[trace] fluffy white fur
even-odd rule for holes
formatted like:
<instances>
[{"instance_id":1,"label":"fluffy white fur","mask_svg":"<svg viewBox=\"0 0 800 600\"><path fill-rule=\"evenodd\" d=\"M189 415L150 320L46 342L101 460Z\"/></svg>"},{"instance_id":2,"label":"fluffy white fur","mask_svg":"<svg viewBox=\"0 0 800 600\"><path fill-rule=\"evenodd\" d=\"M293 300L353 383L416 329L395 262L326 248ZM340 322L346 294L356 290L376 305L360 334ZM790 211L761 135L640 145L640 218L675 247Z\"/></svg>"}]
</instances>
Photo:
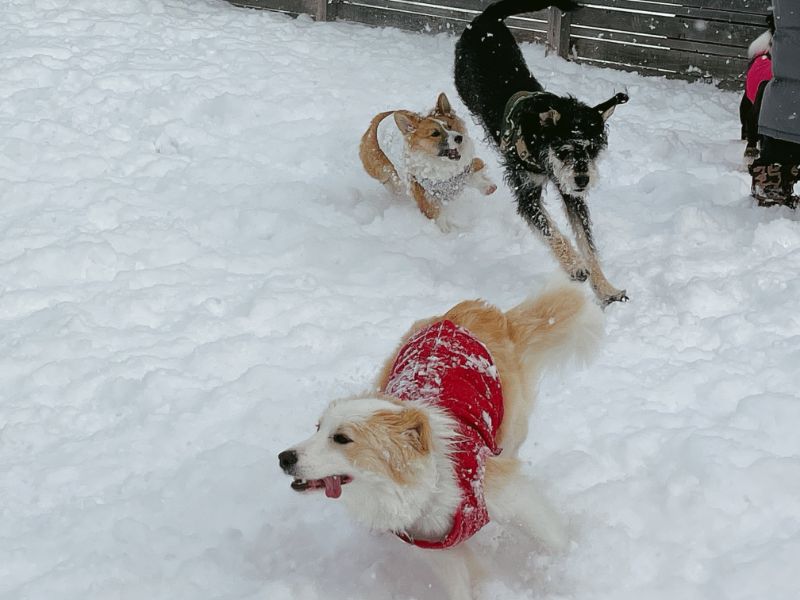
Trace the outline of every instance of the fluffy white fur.
<instances>
[{"instance_id":1,"label":"fluffy white fur","mask_svg":"<svg viewBox=\"0 0 800 600\"><path fill-rule=\"evenodd\" d=\"M406 173L404 193L409 195L412 177L418 181L423 182L427 181L444 183L451 182L453 188L448 195L455 197L463 187L468 186L476 189L486 196L496 189L495 183L486 175L486 169L468 173L463 182L458 180L459 176L467 170L475 157L474 146L472 140L464 134L448 129L445 123L439 121L447 133L448 139L447 149L459 149L460 157L457 161L446 157L433 156L424 152L416 152L405 146L403 155L402 172ZM463 138L462 142L458 143L454 140L460 134Z\"/></svg>"},{"instance_id":2,"label":"fluffy white fur","mask_svg":"<svg viewBox=\"0 0 800 600\"><path fill-rule=\"evenodd\" d=\"M357 520L376 530L402 532L421 539L442 539L450 530L453 515L460 502L460 493L448 452L456 429L449 415L436 407L414 400L403 402L373 393L366 396L333 401L324 412L316 433L290 450L296 452L297 462L286 472L299 479L320 479L333 475L347 475L353 479L342 487L341 499ZM577 284L560 284L504 313L483 303L470 301L457 305L445 315L416 323L407 336L426 324L445 318L467 327L488 346L501 377L506 409L498 440L504 452L487 460L484 491L491 520L517 528L556 550L565 549L568 540L558 516L522 471L516 454L526 436L538 380L544 368L562 367L573 359L588 360L601 337L603 328L600 308L587 300ZM369 426L376 415L421 411L427 424L424 449L407 469L408 480L404 485L353 460L344 447L333 438L342 431L359 431L353 425ZM468 541L448 550L426 551L426 557L441 580L450 600L470 600L474 598L476 568ZM394 460L388 450L383 459ZM388 377L389 360L382 376Z\"/></svg>"}]
</instances>

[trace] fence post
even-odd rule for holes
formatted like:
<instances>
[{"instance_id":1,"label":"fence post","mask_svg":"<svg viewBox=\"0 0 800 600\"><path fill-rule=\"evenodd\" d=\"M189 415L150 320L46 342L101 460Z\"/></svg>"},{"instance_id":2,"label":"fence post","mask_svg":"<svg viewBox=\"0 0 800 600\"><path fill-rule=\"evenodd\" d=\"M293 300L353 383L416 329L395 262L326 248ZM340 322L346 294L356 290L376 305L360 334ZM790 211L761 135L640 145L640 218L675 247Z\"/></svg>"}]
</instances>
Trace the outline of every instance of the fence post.
<instances>
[{"instance_id":1,"label":"fence post","mask_svg":"<svg viewBox=\"0 0 800 600\"><path fill-rule=\"evenodd\" d=\"M332 21L336 19L337 8L338 0L316 0L315 21Z\"/></svg>"},{"instance_id":2,"label":"fence post","mask_svg":"<svg viewBox=\"0 0 800 600\"><path fill-rule=\"evenodd\" d=\"M548 18L547 53L554 52L562 58L567 59L569 55L569 45L571 25L571 18L569 13L565 13L555 7L550 7Z\"/></svg>"}]
</instances>

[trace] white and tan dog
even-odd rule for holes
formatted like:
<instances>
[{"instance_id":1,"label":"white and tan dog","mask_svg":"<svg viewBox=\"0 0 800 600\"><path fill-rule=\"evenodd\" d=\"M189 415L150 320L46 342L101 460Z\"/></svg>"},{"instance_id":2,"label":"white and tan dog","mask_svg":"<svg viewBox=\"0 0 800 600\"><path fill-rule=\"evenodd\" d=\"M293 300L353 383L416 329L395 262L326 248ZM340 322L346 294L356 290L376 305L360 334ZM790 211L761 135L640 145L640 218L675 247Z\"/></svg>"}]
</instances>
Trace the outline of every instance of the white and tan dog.
<instances>
[{"instance_id":1,"label":"white and tan dog","mask_svg":"<svg viewBox=\"0 0 800 600\"><path fill-rule=\"evenodd\" d=\"M587 359L603 333L600 309L586 299L576 284L563 284L504 312L481 301L463 301L445 314L415 323L380 374L375 392L332 402L323 413L313 436L278 455L281 468L294 478L291 488L303 492L323 490L328 498L341 498L354 517L374 529L393 532L404 541L425 549L452 600L473 599L474 570L467 540L490 520L510 523L555 549L563 549L567 539L557 516L538 493L533 483L521 473L517 452L525 440L539 377L546 367L565 363L571 358Z\"/></svg>"},{"instance_id":2,"label":"white and tan dog","mask_svg":"<svg viewBox=\"0 0 800 600\"><path fill-rule=\"evenodd\" d=\"M474 148L463 121L456 116L445 94L441 93L433 110L425 116L406 110L397 110L382 112L373 118L360 143L360 157L365 170L370 176L379 181L393 194L412 197L423 214L434 221L438 218L443 205L456 198L468 186L474 187L486 196L491 194L498 188L485 174L483 161L474 156ZM403 138L404 147L400 166L394 164L381 145L378 132L379 124L390 115L394 115L394 121Z\"/></svg>"}]
</instances>

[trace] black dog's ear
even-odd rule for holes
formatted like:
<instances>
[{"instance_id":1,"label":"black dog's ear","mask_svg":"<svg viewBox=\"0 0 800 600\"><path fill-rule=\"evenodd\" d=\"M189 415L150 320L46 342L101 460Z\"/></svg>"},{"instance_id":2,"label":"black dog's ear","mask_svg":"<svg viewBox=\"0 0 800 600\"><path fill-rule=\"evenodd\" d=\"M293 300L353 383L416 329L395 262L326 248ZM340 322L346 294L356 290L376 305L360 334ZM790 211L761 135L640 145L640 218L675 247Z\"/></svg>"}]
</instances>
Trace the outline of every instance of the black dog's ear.
<instances>
[{"instance_id":1,"label":"black dog's ear","mask_svg":"<svg viewBox=\"0 0 800 600\"><path fill-rule=\"evenodd\" d=\"M540 121L540 125L543 127L553 126L556 125L561 117L560 113L554 109L550 108L550 109L546 111L539 114Z\"/></svg>"},{"instance_id":2,"label":"black dog's ear","mask_svg":"<svg viewBox=\"0 0 800 600\"><path fill-rule=\"evenodd\" d=\"M444 92L439 94L436 105L436 112L439 114L448 116L452 114L452 108L448 99Z\"/></svg>"},{"instance_id":3,"label":"black dog's ear","mask_svg":"<svg viewBox=\"0 0 800 600\"><path fill-rule=\"evenodd\" d=\"M607 121L608 119L613 113L617 105L627 103L629 99L628 95L623 93L618 93L610 99L595 106L594 109L600 113L604 121Z\"/></svg>"}]
</instances>

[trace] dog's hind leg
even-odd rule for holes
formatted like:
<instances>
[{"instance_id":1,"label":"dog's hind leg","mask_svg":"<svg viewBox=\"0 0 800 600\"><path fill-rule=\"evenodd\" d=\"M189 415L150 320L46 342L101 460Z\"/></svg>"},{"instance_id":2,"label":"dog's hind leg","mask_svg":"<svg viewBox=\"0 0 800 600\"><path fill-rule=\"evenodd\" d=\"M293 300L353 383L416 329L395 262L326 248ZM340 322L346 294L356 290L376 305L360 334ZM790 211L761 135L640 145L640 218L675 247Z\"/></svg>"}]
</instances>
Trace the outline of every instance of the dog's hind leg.
<instances>
[{"instance_id":1,"label":"dog's hind leg","mask_svg":"<svg viewBox=\"0 0 800 600\"><path fill-rule=\"evenodd\" d=\"M616 301L625 302L629 300L625 290L620 290L614 287L609 283L601 269L591 229L591 222L588 207L583 198L562 194L565 208L578 245L588 264L589 270L589 281L596 296L604 307Z\"/></svg>"},{"instance_id":2,"label":"dog's hind leg","mask_svg":"<svg viewBox=\"0 0 800 600\"><path fill-rule=\"evenodd\" d=\"M546 242L564 270L568 273L571 279L578 281L585 281L589 273L588 267L584 261L576 252L570 243L560 231L552 218L541 203L542 185L537 183L528 183L523 181L521 176L510 174L509 179L518 201L518 213L526 222L532 230L536 233Z\"/></svg>"},{"instance_id":3,"label":"dog's hind leg","mask_svg":"<svg viewBox=\"0 0 800 600\"><path fill-rule=\"evenodd\" d=\"M448 600L474 600L476 597L473 590L474 574L480 574L479 563L476 561L468 542L464 542L451 548L439 550L428 550L427 559L433 570L440 580L447 594Z\"/></svg>"},{"instance_id":4,"label":"dog's hind leg","mask_svg":"<svg viewBox=\"0 0 800 600\"><path fill-rule=\"evenodd\" d=\"M488 460L486 466L485 495L490 518L495 521L523 529L525 533L535 538L554 551L562 551L567 547L568 537L557 513L539 492L536 485L529 479L519 472L520 462L515 459L496 457Z\"/></svg>"}]
</instances>

